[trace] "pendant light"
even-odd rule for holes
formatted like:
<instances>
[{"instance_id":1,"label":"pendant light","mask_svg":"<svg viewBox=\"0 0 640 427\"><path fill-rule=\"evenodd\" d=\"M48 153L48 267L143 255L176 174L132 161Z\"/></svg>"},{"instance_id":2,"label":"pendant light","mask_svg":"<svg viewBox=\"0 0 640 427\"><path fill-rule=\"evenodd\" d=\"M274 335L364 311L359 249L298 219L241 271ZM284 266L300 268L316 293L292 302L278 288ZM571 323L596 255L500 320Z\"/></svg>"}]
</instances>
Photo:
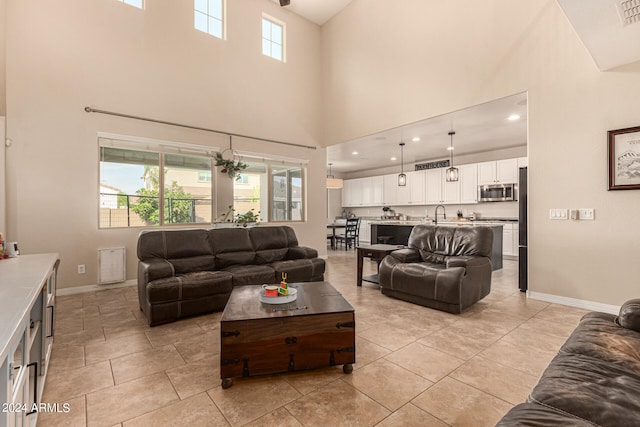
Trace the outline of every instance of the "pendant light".
<instances>
[{"instance_id":1,"label":"pendant light","mask_svg":"<svg viewBox=\"0 0 640 427\"><path fill-rule=\"evenodd\" d=\"M329 167L329 175L328 173L327 178L326 187L329 189L342 189L343 187L343 180L341 179L334 178L334 177L331 172L331 169L332 163L328 163Z\"/></svg>"},{"instance_id":2,"label":"pendant light","mask_svg":"<svg viewBox=\"0 0 640 427\"><path fill-rule=\"evenodd\" d=\"M455 131L451 131L447 134L450 136L450 148L449 146L450 154L450 167L446 169L445 173L447 182L453 182L458 181L459 173L458 168L453 167L453 135L455 135Z\"/></svg>"},{"instance_id":3,"label":"pendant light","mask_svg":"<svg viewBox=\"0 0 640 427\"><path fill-rule=\"evenodd\" d=\"M407 178L403 171L403 151L405 143L404 142L400 142L399 144L401 149L401 172L398 176L398 186L406 186L406 180Z\"/></svg>"}]
</instances>

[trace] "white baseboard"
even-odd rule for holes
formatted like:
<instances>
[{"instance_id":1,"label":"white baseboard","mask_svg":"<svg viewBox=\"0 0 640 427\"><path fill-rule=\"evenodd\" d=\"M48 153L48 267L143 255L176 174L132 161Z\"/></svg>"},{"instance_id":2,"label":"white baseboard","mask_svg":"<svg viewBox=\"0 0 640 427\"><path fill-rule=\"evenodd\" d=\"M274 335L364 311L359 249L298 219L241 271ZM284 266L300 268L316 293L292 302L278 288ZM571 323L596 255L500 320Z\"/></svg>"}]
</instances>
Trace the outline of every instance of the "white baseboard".
<instances>
[{"instance_id":1,"label":"white baseboard","mask_svg":"<svg viewBox=\"0 0 640 427\"><path fill-rule=\"evenodd\" d=\"M57 296L71 295L75 294L84 293L114 289L122 288L131 286L135 286L137 283L137 279L131 279L124 282L112 284L106 284L100 285L96 284L79 286L66 288L58 288L56 292Z\"/></svg>"},{"instance_id":2,"label":"white baseboard","mask_svg":"<svg viewBox=\"0 0 640 427\"><path fill-rule=\"evenodd\" d=\"M527 291L527 298L569 306L588 310L608 313L618 315L621 306L618 306L583 300L536 292Z\"/></svg>"}]
</instances>

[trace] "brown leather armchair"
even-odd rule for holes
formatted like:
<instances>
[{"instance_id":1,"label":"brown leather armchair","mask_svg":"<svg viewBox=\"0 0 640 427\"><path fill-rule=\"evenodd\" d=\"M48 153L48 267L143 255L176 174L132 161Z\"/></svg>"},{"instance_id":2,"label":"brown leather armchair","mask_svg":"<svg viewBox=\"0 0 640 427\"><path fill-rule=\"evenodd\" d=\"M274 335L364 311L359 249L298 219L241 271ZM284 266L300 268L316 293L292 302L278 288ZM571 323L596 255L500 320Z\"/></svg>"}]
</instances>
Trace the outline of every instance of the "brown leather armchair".
<instances>
[{"instance_id":1,"label":"brown leather armchair","mask_svg":"<svg viewBox=\"0 0 640 427\"><path fill-rule=\"evenodd\" d=\"M416 225L410 234L407 248L394 251L380 263L379 276L382 293L389 296L433 308L453 313L461 312L489 294L491 286L491 256L493 240L493 233L490 228L479 226L452 226Z\"/></svg>"}]
</instances>

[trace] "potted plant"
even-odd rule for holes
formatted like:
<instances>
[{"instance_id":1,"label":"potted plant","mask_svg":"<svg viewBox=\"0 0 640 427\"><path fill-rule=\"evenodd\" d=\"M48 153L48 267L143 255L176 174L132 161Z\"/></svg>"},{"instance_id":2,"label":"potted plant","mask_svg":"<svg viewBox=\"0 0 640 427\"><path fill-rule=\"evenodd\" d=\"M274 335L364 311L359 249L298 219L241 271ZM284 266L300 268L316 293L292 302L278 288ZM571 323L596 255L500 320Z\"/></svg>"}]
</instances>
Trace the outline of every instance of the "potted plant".
<instances>
[{"instance_id":1,"label":"potted plant","mask_svg":"<svg viewBox=\"0 0 640 427\"><path fill-rule=\"evenodd\" d=\"M240 160L234 162L233 158L229 159L223 158L222 153L216 153L214 159L215 157L216 166L222 166L221 173L227 173L230 178L238 180L240 177L240 173L248 167L248 165Z\"/></svg>"},{"instance_id":2,"label":"potted plant","mask_svg":"<svg viewBox=\"0 0 640 427\"><path fill-rule=\"evenodd\" d=\"M231 223L237 226L241 226L246 227L250 224L259 225L260 221L260 212L255 213L255 210L253 209L241 214L235 214L235 209L232 205L228 205L228 210L217 218L217 223Z\"/></svg>"}]
</instances>

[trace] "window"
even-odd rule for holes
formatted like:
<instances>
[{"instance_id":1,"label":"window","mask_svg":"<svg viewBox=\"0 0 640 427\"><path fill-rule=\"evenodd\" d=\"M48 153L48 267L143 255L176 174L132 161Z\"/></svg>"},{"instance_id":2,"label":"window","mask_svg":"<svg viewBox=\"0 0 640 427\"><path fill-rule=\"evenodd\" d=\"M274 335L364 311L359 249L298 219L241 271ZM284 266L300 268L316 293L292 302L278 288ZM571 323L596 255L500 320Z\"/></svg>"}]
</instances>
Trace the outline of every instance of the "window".
<instances>
[{"instance_id":1,"label":"window","mask_svg":"<svg viewBox=\"0 0 640 427\"><path fill-rule=\"evenodd\" d=\"M209 171L199 171L198 174L198 181L201 182L211 182L212 178L212 175L211 170L207 170Z\"/></svg>"},{"instance_id":2,"label":"window","mask_svg":"<svg viewBox=\"0 0 640 427\"><path fill-rule=\"evenodd\" d=\"M194 0L194 28L214 36L221 39L224 39L224 28L223 23L224 9L223 0Z\"/></svg>"},{"instance_id":3,"label":"window","mask_svg":"<svg viewBox=\"0 0 640 427\"><path fill-rule=\"evenodd\" d=\"M270 219L273 221L302 221L302 171L301 167L272 166L271 171L272 194Z\"/></svg>"},{"instance_id":4,"label":"window","mask_svg":"<svg viewBox=\"0 0 640 427\"><path fill-rule=\"evenodd\" d=\"M211 180L212 158L202 149L203 155L191 154L182 154L180 149L167 144L143 144L106 138L99 138L100 163L99 228L129 227L177 224L210 223L212 216L212 199L213 189Z\"/></svg>"},{"instance_id":5,"label":"window","mask_svg":"<svg viewBox=\"0 0 640 427\"><path fill-rule=\"evenodd\" d=\"M117 0L119 1L132 6L142 9L144 8L143 0Z\"/></svg>"},{"instance_id":6,"label":"window","mask_svg":"<svg viewBox=\"0 0 640 427\"><path fill-rule=\"evenodd\" d=\"M261 221L304 221L304 175L307 167L299 165L286 165L281 162L257 161L245 161L249 166L241 175L240 180L234 182L234 208L236 213L242 214L252 209L256 213L260 213Z\"/></svg>"},{"instance_id":7,"label":"window","mask_svg":"<svg viewBox=\"0 0 640 427\"><path fill-rule=\"evenodd\" d=\"M284 62L284 24L279 23L271 18L268 19L263 16L262 23L262 53L267 56Z\"/></svg>"}]
</instances>

